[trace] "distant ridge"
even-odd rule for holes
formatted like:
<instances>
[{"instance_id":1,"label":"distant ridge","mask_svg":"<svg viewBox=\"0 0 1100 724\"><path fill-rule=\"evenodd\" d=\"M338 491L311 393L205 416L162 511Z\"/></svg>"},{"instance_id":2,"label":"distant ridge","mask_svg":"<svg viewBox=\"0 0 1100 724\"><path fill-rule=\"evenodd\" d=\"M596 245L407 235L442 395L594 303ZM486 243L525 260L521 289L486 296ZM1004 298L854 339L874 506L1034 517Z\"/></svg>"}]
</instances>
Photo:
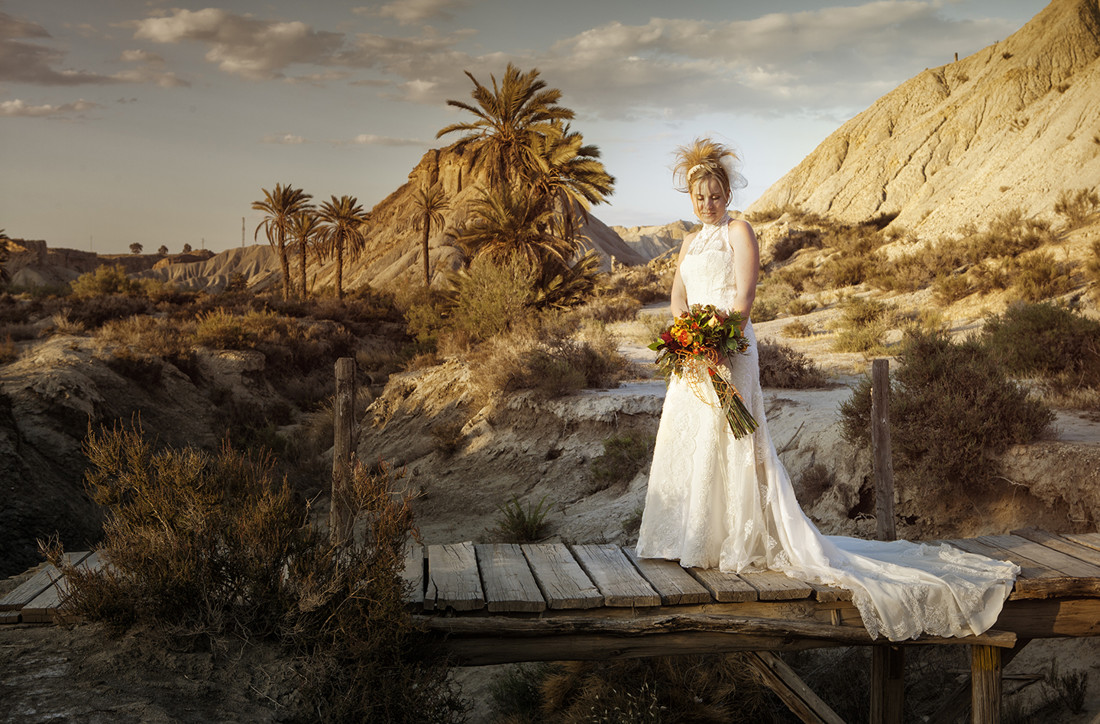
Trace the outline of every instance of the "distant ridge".
<instances>
[{"instance_id":1,"label":"distant ridge","mask_svg":"<svg viewBox=\"0 0 1100 724\"><path fill-rule=\"evenodd\" d=\"M748 212L792 205L850 223L881 215L898 214L895 222L926 238L950 233L967 223L1020 207L1027 215L1049 215L1062 189L1097 188L1100 177L1100 0L1055 0L1015 34L964 59L920 73L841 126L798 165L753 203Z\"/></svg>"}]
</instances>

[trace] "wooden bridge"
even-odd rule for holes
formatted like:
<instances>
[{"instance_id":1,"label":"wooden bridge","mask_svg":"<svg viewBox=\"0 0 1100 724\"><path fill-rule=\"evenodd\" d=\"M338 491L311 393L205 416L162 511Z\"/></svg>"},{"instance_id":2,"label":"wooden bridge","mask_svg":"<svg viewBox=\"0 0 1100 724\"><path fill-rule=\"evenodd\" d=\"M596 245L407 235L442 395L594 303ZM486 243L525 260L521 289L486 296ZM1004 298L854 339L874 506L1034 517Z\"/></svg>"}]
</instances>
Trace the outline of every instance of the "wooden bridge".
<instances>
[{"instance_id":1,"label":"wooden bridge","mask_svg":"<svg viewBox=\"0 0 1100 724\"><path fill-rule=\"evenodd\" d=\"M711 570L684 569L674 562L638 558L631 549L613 545L517 544L457 544L417 547L408 557L404 576L410 584L410 608L430 629L443 634L441 646L460 663L476 665L526 661L600 659L743 651L762 678L804 722L842 722L773 652L821 647L869 645L901 662L900 651L910 645L969 645L973 647L972 683L950 694L934 721L953 721L970 703L975 723L998 720L1002 667L1032 638L1100 636L1100 534L1053 534L1032 528L1005 535L942 542L972 552L1017 563L1023 570L994 628L981 636L961 638L924 637L899 644L871 640L847 591L796 580L774 571L736 575ZM0 601L0 623L64 622L65 580L49 565ZM894 666L871 695L876 721L900 721L903 695L900 666ZM93 569L101 563L98 554L73 553L70 563Z\"/></svg>"}]
</instances>

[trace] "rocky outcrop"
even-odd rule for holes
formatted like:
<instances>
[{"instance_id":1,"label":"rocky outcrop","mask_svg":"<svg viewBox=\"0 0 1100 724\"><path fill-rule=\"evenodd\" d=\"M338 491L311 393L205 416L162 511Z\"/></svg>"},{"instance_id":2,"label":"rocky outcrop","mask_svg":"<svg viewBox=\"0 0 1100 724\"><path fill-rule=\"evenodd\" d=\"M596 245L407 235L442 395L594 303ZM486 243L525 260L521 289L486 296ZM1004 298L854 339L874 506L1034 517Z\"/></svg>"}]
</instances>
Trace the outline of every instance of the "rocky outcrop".
<instances>
[{"instance_id":1,"label":"rocky outcrop","mask_svg":"<svg viewBox=\"0 0 1100 724\"><path fill-rule=\"evenodd\" d=\"M281 284L282 275L278 258L274 250L268 245L251 245L246 247L234 248L203 259L182 263L157 264L153 269L137 274L137 278L153 278L183 289L200 290L215 292L221 291L238 275L244 278L251 289L258 291L276 288Z\"/></svg>"},{"instance_id":2,"label":"rocky outcrop","mask_svg":"<svg viewBox=\"0 0 1100 724\"><path fill-rule=\"evenodd\" d=\"M685 235L697 225L682 219L665 225L657 226L637 226L629 227L615 226L611 227L625 243L641 256L647 259L653 259L679 247Z\"/></svg>"},{"instance_id":3,"label":"rocky outcrop","mask_svg":"<svg viewBox=\"0 0 1100 724\"><path fill-rule=\"evenodd\" d=\"M1019 207L1028 215L1049 216L1060 192L1100 185L1100 14L1099 0L1055 0L1017 33L962 60L922 72L886 95L839 128L750 207L749 212L792 205L850 223L896 213L895 223L928 238L950 234L964 224Z\"/></svg>"}]
</instances>

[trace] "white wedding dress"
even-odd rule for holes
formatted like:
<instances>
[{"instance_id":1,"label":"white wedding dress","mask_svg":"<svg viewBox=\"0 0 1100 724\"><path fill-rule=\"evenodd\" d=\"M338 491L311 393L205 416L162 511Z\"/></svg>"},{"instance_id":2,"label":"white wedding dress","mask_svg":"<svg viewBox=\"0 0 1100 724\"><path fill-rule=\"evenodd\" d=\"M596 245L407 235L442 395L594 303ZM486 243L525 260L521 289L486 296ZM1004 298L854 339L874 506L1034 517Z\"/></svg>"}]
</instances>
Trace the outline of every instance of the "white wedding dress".
<instances>
[{"instance_id":1,"label":"white wedding dress","mask_svg":"<svg viewBox=\"0 0 1100 724\"><path fill-rule=\"evenodd\" d=\"M848 588L871 636L903 641L920 635L961 636L981 633L994 625L1019 570L1016 565L964 552L948 546L932 546L904 541L886 542L822 535L802 511L769 434L759 376L756 342L750 321L744 327L751 346L747 354L734 356L730 380L759 424L754 434L735 440L704 372L695 380L671 377L657 437L637 549L638 556L678 560L683 567L718 568L732 573L770 568L799 579ZM733 307L735 288L733 253L728 236L728 217L717 226L705 225L694 239L679 269L690 304L712 304L725 311Z\"/></svg>"}]
</instances>

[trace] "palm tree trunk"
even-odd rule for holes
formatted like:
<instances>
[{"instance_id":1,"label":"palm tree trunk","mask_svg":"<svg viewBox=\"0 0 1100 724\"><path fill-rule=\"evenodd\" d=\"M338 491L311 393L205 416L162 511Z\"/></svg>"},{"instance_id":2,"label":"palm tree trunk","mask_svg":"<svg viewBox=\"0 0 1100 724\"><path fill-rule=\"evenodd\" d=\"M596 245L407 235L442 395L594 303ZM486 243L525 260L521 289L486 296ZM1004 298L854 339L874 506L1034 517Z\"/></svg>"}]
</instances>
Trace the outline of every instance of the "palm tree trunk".
<instances>
[{"instance_id":1,"label":"palm tree trunk","mask_svg":"<svg viewBox=\"0 0 1100 724\"><path fill-rule=\"evenodd\" d=\"M431 218L429 214L425 214L423 221L424 231L422 246L424 266L424 276L425 288L428 288L430 284L429 259L429 242Z\"/></svg>"},{"instance_id":2,"label":"palm tree trunk","mask_svg":"<svg viewBox=\"0 0 1100 724\"><path fill-rule=\"evenodd\" d=\"M281 232L280 233L278 243L278 253L283 275L283 301L289 301L291 280L290 267L285 240Z\"/></svg>"},{"instance_id":3,"label":"palm tree trunk","mask_svg":"<svg viewBox=\"0 0 1100 724\"><path fill-rule=\"evenodd\" d=\"M337 239L335 243L336 259L336 283L338 299L343 301L344 295L342 284L343 250L343 239Z\"/></svg>"},{"instance_id":4,"label":"palm tree trunk","mask_svg":"<svg viewBox=\"0 0 1100 724\"><path fill-rule=\"evenodd\" d=\"M307 249L305 237L299 240L300 258L300 296L303 301L307 298L306 270L307 262L306 253Z\"/></svg>"}]
</instances>

